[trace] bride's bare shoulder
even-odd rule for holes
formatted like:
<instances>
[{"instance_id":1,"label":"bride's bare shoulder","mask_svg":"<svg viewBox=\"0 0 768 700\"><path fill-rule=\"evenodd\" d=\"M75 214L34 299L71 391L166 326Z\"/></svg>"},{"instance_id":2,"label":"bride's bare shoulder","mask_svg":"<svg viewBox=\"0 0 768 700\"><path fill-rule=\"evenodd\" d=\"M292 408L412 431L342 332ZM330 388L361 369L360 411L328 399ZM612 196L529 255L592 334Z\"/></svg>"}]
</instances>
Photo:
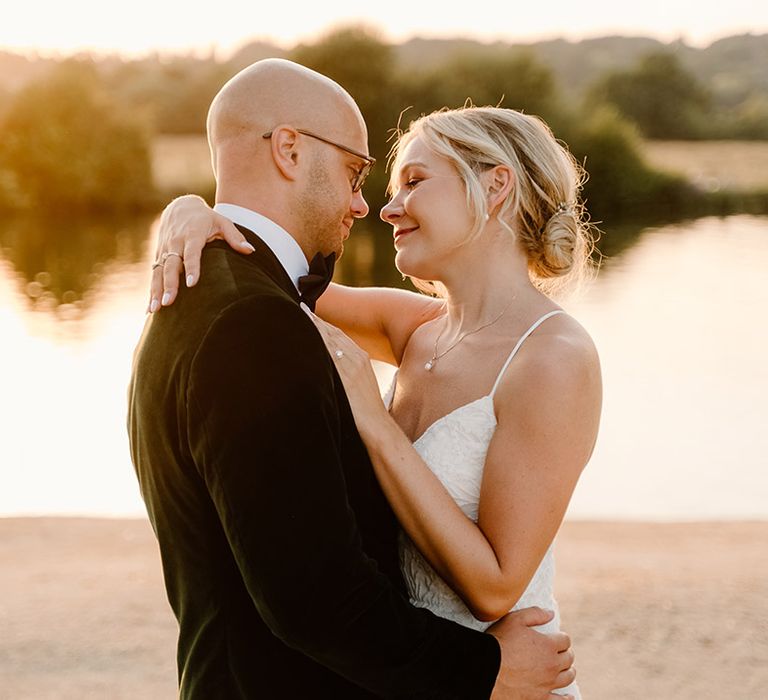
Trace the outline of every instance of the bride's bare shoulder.
<instances>
[{"instance_id":1,"label":"bride's bare shoulder","mask_svg":"<svg viewBox=\"0 0 768 700\"><path fill-rule=\"evenodd\" d=\"M587 397L599 397L601 390L600 360L597 348L588 331L574 318L567 314L559 314L548 319L538 327L523 344L500 385L500 394L519 397L522 392L550 392L554 395L563 395L571 392Z\"/></svg>"}]
</instances>

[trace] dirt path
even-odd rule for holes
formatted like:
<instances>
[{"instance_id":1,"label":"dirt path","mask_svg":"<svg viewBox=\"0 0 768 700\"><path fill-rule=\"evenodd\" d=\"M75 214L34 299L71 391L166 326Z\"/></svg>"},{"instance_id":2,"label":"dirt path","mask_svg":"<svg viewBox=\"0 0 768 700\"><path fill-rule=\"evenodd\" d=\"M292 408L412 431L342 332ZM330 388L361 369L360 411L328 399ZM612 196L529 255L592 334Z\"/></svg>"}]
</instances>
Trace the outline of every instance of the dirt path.
<instances>
[{"instance_id":1,"label":"dirt path","mask_svg":"<svg viewBox=\"0 0 768 700\"><path fill-rule=\"evenodd\" d=\"M564 625L575 640L580 681L585 700L632 699L655 700L748 699L765 697L768 680L768 523L678 524L566 523L558 543L558 592ZM165 599L154 536L145 521L69 519L0 519L0 698L7 700L172 699L176 689L174 662L175 624Z\"/></svg>"}]
</instances>

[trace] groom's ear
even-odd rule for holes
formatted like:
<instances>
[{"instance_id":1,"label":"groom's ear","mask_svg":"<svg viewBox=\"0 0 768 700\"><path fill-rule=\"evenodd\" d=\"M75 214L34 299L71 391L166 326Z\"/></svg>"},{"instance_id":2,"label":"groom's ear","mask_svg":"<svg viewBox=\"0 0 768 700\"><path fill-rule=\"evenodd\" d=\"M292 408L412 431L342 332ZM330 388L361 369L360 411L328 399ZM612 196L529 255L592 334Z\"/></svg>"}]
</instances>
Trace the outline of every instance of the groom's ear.
<instances>
[{"instance_id":1,"label":"groom's ear","mask_svg":"<svg viewBox=\"0 0 768 700\"><path fill-rule=\"evenodd\" d=\"M280 125L272 130L270 139L271 145L271 154L276 166L285 178L293 181L297 179L299 175L299 165L300 159L299 155L298 132L292 127L288 125Z\"/></svg>"}]
</instances>

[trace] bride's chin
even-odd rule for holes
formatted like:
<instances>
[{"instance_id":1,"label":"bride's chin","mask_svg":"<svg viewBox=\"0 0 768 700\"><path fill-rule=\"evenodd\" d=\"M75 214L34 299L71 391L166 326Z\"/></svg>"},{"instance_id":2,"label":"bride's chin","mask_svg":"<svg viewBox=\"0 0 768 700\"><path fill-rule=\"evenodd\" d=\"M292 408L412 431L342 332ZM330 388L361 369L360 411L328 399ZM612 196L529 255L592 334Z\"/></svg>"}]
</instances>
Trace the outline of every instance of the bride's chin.
<instances>
[{"instance_id":1,"label":"bride's chin","mask_svg":"<svg viewBox=\"0 0 768 700\"><path fill-rule=\"evenodd\" d=\"M399 273L406 277L421 279L429 279L423 276L426 272L426 267L413 260L412 257L402 251L397 251L395 258L395 266Z\"/></svg>"}]
</instances>

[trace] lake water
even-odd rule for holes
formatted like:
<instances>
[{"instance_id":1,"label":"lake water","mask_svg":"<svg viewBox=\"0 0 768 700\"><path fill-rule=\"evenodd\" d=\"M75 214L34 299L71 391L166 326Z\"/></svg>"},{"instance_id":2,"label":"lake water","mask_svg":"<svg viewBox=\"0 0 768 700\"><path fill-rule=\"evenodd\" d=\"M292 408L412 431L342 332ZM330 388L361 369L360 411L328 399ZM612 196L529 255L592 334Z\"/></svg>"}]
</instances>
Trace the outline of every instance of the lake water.
<instances>
[{"instance_id":1,"label":"lake water","mask_svg":"<svg viewBox=\"0 0 768 700\"><path fill-rule=\"evenodd\" d=\"M768 218L743 216L704 219L643 230L632 245L610 259L594 284L566 306L592 333L601 354L606 390L599 443L571 504L570 519L768 519L768 272ZM129 458L125 424L125 397L132 351L143 323L152 246L148 222L108 230L73 228L68 238L51 244L33 224L21 222L0 229L0 515L65 514L132 516L145 514Z\"/></svg>"}]
</instances>

